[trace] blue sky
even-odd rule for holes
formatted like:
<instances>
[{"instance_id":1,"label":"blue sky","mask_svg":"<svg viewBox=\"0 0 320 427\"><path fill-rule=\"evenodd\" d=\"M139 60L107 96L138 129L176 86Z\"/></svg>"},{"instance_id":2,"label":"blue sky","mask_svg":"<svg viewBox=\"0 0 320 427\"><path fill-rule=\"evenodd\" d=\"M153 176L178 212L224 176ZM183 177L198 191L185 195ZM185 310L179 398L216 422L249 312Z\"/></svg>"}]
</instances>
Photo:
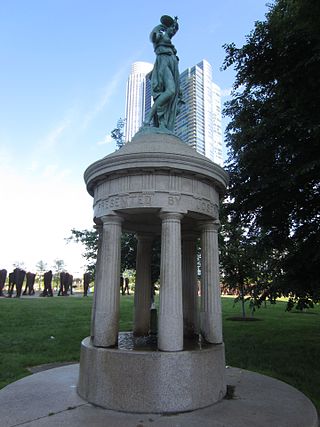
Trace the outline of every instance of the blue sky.
<instances>
[{"instance_id":1,"label":"blue sky","mask_svg":"<svg viewBox=\"0 0 320 427\"><path fill-rule=\"evenodd\" d=\"M132 62L137 61L154 62L154 54L149 38L150 30L159 23L160 15L167 14L179 17L180 29L174 39L180 60L180 72L206 58L213 66L214 80L226 95L234 82L234 71L220 72L225 54L222 44L232 42L241 47L257 20L263 20L267 9L265 0L209 0L188 2L184 0L153 2L142 0L105 1L99 0L1 0L0 5L0 204L0 268L12 269L12 264L17 261L24 262L26 269L34 271L36 262L43 260L51 267L55 258L63 259L71 272L80 272L83 264L80 246L65 243L64 238L69 236L71 228L92 228L92 199L86 192L82 174L88 165L113 151L115 147L110 140L110 133L119 118L124 116L125 86Z\"/></svg>"}]
</instances>

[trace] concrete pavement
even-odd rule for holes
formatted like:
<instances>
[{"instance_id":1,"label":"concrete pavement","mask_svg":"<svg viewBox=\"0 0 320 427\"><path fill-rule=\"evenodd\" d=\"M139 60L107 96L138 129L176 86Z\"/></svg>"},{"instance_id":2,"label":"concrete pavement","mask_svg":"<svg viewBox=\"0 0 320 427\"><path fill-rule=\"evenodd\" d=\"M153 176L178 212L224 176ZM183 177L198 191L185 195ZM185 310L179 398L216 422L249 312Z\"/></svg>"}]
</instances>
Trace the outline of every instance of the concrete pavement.
<instances>
[{"instance_id":1,"label":"concrete pavement","mask_svg":"<svg viewBox=\"0 0 320 427\"><path fill-rule=\"evenodd\" d=\"M280 381L255 373L235 368L227 368L227 384L234 386L234 398L229 400L225 399L218 403L209 407L185 413L167 415L163 414L136 414L112 411L91 405L79 397L76 391L79 368L79 364L73 364L40 372L29 376L9 385L0 391L0 427L14 427L18 426L29 427L136 427L267 427L318 427L317 413L310 400L296 389Z\"/></svg>"}]
</instances>

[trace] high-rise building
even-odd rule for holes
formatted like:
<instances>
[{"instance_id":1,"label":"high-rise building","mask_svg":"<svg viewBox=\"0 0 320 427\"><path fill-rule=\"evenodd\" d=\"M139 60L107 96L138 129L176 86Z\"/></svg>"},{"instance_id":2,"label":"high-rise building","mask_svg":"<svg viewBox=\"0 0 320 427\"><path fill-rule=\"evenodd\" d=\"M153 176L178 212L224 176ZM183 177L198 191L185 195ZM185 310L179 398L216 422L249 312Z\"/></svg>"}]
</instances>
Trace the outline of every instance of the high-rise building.
<instances>
[{"instance_id":1,"label":"high-rise building","mask_svg":"<svg viewBox=\"0 0 320 427\"><path fill-rule=\"evenodd\" d=\"M206 60L202 60L200 63L186 70L180 74L180 82L184 103L180 107L180 112L176 118L175 132L182 140L192 146L200 153L219 165L223 165L222 151L221 108L221 92L219 86L212 82L212 67ZM125 142L130 141L134 135L139 129L152 104L150 81L145 76L154 68L151 63L137 62L132 65L131 73L128 79L126 95L126 117Z\"/></svg>"},{"instance_id":2,"label":"high-rise building","mask_svg":"<svg viewBox=\"0 0 320 427\"><path fill-rule=\"evenodd\" d=\"M151 96L150 83L149 79L146 79L146 75L152 70L153 64L145 62L136 62L132 64L130 75L127 82L126 92L125 129L125 142L130 141L134 135L140 128L144 119L146 113L151 107Z\"/></svg>"},{"instance_id":3,"label":"high-rise building","mask_svg":"<svg viewBox=\"0 0 320 427\"><path fill-rule=\"evenodd\" d=\"M212 67L206 60L202 60L200 63L186 70L180 74L180 83L183 96L185 103L181 105L179 114L176 119L175 132L182 140L192 146L200 153L204 155L214 162L223 165L222 152L221 110L221 92L219 87L212 80Z\"/></svg>"}]
</instances>

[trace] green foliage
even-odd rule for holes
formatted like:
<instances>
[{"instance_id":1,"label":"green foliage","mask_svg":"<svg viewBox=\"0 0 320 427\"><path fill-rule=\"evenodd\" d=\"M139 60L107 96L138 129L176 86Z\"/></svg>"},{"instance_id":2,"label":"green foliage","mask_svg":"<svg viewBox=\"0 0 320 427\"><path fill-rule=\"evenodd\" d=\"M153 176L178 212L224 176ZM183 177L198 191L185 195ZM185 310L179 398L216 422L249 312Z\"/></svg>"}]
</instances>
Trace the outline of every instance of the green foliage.
<instances>
[{"instance_id":1,"label":"green foliage","mask_svg":"<svg viewBox=\"0 0 320 427\"><path fill-rule=\"evenodd\" d=\"M93 278L94 277L96 258L98 246L98 233L95 229L90 230L84 229L86 230L81 230L71 229L71 236L66 239L68 241L74 241L80 243L84 246L84 251L82 255L87 261L87 271L91 273Z\"/></svg>"},{"instance_id":2,"label":"green foliage","mask_svg":"<svg viewBox=\"0 0 320 427\"><path fill-rule=\"evenodd\" d=\"M56 274L60 273L62 271L66 268L65 262L63 260L59 259L55 259L54 261L53 268L53 272Z\"/></svg>"},{"instance_id":3,"label":"green foliage","mask_svg":"<svg viewBox=\"0 0 320 427\"><path fill-rule=\"evenodd\" d=\"M81 230L71 229L71 236L67 240L72 240L76 242L80 243L84 245L84 251L83 255L87 262L87 270L94 274L97 255L99 239L97 230ZM133 233L123 233L121 237L121 271L133 269L135 269L136 251L137 243L135 237Z\"/></svg>"},{"instance_id":4,"label":"green foliage","mask_svg":"<svg viewBox=\"0 0 320 427\"><path fill-rule=\"evenodd\" d=\"M124 137L124 133L125 119L120 118L117 123L117 127L111 131L111 136L115 141L118 149L119 149L125 144Z\"/></svg>"},{"instance_id":5,"label":"green foliage","mask_svg":"<svg viewBox=\"0 0 320 427\"><path fill-rule=\"evenodd\" d=\"M57 287L58 287L60 280L60 273L65 270L66 266L64 261L60 259L55 259L54 262L52 269L53 269L53 275L54 281Z\"/></svg>"},{"instance_id":6,"label":"green foliage","mask_svg":"<svg viewBox=\"0 0 320 427\"><path fill-rule=\"evenodd\" d=\"M38 275L38 285L39 289L41 288L41 284L43 279L43 274L46 272L47 268L47 263L46 263L42 260L40 260L36 265L36 267Z\"/></svg>"},{"instance_id":7,"label":"green foliage","mask_svg":"<svg viewBox=\"0 0 320 427\"><path fill-rule=\"evenodd\" d=\"M278 295L274 285L275 280L280 273L279 268L279 255L277 251L263 244L264 236L250 233L250 230L241 223L241 218L236 211L233 210L233 203L224 203L221 208L221 221L222 225L221 230L219 248L220 246L221 279L224 292L237 294L234 303L241 302L242 310L242 316L246 317L245 303L248 302L251 315L268 299L272 303Z\"/></svg>"},{"instance_id":8,"label":"green foliage","mask_svg":"<svg viewBox=\"0 0 320 427\"><path fill-rule=\"evenodd\" d=\"M156 237L153 243L151 259L151 278L152 284L154 284L159 281L160 275L160 271L161 251L161 241L160 237Z\"/></svg>"},{"instance_id":9,"label":"green foliage","mask_svg":"<svg viewBox=\"0 0 320 427\"><path fill-rule=\"evenodd\" d=\"M122 233L121 238L121 271L128 270L135 270L136 261L137 241L134 234L132 233Z\"/></svg>"},{"instance_id":10,"label":"green foliage","mask_svg":"<svg viewBox=\"0 0 320 427\"><path fill-rule=\"evenodd\" d=\"M232 100L226 104L225 112L231 119L226 132L229 155L227 169L230 175L231 217L245 229L249 237L257 240L257 244L263 252L272 254L272 247L280 259L272 280L274 286L284 295L299 299L306 298L316 302L320 300L318 267L320 263L320 220L319 211L320 189L320 160L319 151L320 129L320 115L317 107L320 97L320 4L318 0L277 0L270 8L264 22L256 22L254 30L247 36L245 45L239 49L233 44L225 46L227 54L223 68L234 67L237 73Z\"/></svg>"},{"instance_id":11,"label":"green foliage","mask_svg":"<svg viewBox=\"0 0 320 427\"><path fill-rule=\"evenodd\" d=\"M47 268L47 264L42 260L41 260L36 264L37 272L41 275L45 272Z\"/></svg>"},{"instance_id":12,"label":"green foliage","mask_svg":"<svg viewBox=\"0 0 320 427\"><path fill-rule=\"evenodd\" d=\"M84 251L83 255L87 261L87 270L94 274L95 267L98 247L98 232L95 230L81 230L71 229L71 236L67 240L80 243L84 245ZM122 233L121 240L121 271L130 270L136 270L137 239L133 233ZM160 271L160 239L155 239L152 249L151 267L152 275L152 283L155 283L159 279Z\"/></svg>"}]
</instances>

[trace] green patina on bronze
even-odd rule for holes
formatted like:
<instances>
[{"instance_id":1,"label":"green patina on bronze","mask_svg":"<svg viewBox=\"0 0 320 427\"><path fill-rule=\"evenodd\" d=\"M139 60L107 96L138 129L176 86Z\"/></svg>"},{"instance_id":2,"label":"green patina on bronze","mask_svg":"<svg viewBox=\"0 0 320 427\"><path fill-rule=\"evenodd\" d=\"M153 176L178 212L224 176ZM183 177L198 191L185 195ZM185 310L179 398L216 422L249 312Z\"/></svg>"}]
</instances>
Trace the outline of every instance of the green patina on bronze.
<instances>
[{"instance_id":1,"label":"green patina on bronze","mask_svg":"<svg viewBox=\"0 0 320 427\"><path fill-rule=\"evenodd\" d=\"M151 32L150 39L153 44L156 57L154 68L148 76L151 81L151 85L152 95L154 103L144 122L144 130L151 125L164 131L173 131L176 117L178 112L178 107L181 100L181 95L179 79L179 72L178 65L179 59L177 55L177 51L171 41L172 38L178 30L179 26L177 21L177 17L173 18L164 14L160 20L161 24L157 25Z\"/></svg>"}]
</instances>

